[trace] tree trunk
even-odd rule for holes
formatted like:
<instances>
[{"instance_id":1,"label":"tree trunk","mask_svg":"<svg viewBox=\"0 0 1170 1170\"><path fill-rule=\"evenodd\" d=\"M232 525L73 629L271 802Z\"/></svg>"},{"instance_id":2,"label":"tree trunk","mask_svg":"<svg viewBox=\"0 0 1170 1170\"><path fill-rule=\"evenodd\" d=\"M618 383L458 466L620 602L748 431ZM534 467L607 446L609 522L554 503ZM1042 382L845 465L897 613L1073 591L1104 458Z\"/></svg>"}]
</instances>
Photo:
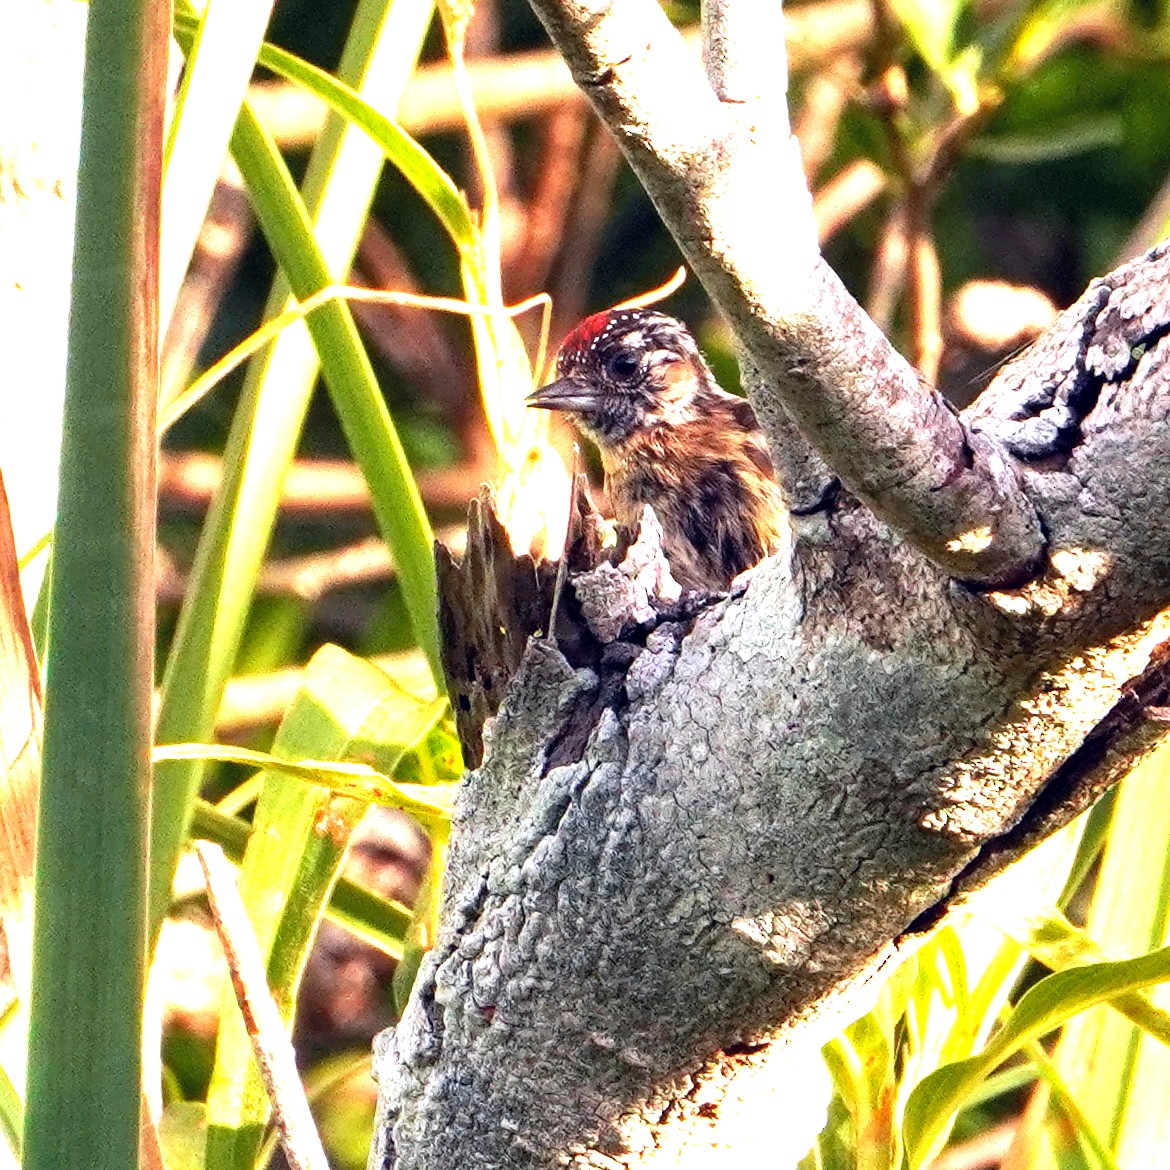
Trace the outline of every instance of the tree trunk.
<instances>
[{"instance_id":1,"label":"tree trunk","mask_svg":"<svg viewBox=\"0 0 1170 1170\"><path fill-rule=\"evenodd\" d=\"M548 622L551 570L513 559L489 513L477 510L464 563L444 568L448 665L472 762L483 717L483 760L466 778L458 801L440 937L424 964L400 1026L379 1042L380 1118L371 1167L710 1166L712 1158L802 1154L823 1120L824 1091L804 1056L840 1026L875 971L992 872L1083 809L1158 739L1142 703L1162 700L1170 648L1169 390L1170 250L1163 247L1098 282L960 418L912 375L810 247L784 119L760 62L727 72L757 23L712 22L706 75L677 51L658 6L633 0L533 0L577 77L618 138L695 269L732 324L791 508L789 543L724 598L669 605L655 599L664 564L652 519L620 568L596 560L590 540L580 540L552 640L527 636ZM734 0L757 21L774 2ZM727 94L746 78L759 90Z\"/></svg>"},{"instance_id":2,"label":"tree trunk","mask_svg":"<svg viewBox=\"0 0 1170 1170\"><path fill-rule=\"evenodd\" d=\"M689 616L652 604L644 564L656 554L653 525L619 570L608 564L571 576L554 641L531 638L486 735L484 762L467 777L458 804L440 941L425 962L407 1012L377 1061L385 1112L377 1167L504 1166L654 1163L721 1143L720 1126L781 1091L784 1119L811 1140L772 1066L782 1045L812 1028L827 1006L859 985L906 939L1034 840L1069 820L1156 742L1158 727L1142 718L1141 701L1159 698L1165 673L1170 556L1170 435L1166 431L1170 253L1165 247L1096 284L1021 361L1010 367L962 419L972 434L1022 449L1053 418L1065 429L1068 451L1017 465L1049 542L1045 570L1019 589L982 592L954 582L842 490L793 522L790 546L753 573L745 587ZM492 599L485 565L506 599L509 581L532 580L532 565L514 566L503 535L480 516L459 587L445 590L481 620L448 618L471 636L451 655L455 668L475 641L480 659L458 688L469 710L498 688L525 614Z\"/></svg>"}]
</instances>

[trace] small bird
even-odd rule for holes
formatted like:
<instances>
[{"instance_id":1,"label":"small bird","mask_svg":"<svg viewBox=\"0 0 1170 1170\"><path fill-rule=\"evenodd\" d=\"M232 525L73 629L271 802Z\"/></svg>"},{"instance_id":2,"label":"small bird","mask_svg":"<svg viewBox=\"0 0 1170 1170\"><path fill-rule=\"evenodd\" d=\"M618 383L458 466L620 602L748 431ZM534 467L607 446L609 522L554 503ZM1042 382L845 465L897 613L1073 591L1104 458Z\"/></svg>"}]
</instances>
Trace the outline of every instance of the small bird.
<instances>
[{"instance_id":1,"label":"small bird","mask_svg":"<svg viewBox=\"0 0 1170 1170\"><path fill-rule=\"evenodd\" d=\"M683 589L710 592L725 591L735 577L779 547L786 519L770 456L750 403L721 390L689 331L677 319L646 309L617 309L589 316L567 335L558 353L555 380L528 397L529 406L566 412L580 432L597 444L619 529L632 538L646 504L652 505L664 532L664 548L673 576Z\"/></svg>"}]
</instances>

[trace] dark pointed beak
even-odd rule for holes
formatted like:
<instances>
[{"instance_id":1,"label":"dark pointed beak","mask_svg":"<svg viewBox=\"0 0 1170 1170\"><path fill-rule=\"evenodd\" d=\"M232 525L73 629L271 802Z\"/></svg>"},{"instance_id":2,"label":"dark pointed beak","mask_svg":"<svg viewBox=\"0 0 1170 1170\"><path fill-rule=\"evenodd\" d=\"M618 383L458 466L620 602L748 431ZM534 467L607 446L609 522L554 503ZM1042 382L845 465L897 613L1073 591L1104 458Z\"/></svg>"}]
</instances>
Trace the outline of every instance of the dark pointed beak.
<instances>
[{"instance_id":1,"label":"dark pointed beak","mask_svg":"<svg viewBox=\"0 0 1170 1170\"><path fill-rule=\"evenodd\" d=\"M585 381L571 377L566 377L557 380L537 390L526 398L527 406L553 410L580 413L596 410L599 405L597 395Z\"/></svg>"}]
</instances>

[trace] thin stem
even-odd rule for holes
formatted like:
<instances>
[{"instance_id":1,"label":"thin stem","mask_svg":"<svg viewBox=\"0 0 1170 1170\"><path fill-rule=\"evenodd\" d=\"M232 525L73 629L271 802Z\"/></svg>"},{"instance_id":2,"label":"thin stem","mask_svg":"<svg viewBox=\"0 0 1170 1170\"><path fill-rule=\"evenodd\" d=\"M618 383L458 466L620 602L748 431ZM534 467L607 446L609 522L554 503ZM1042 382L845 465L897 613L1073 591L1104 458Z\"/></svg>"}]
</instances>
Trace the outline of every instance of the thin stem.
<instances>
[{"instance_id":1,"label":"thin stem","mask_svg":"<svg viewBox=\"0 0 1170 1170\"><path fill-rule=\"evenodd\" d=\"M550 309L548 294L537 294L516 305L503 308L475 304L451 298L425 296L412 293L330 284L300 301L294 301L292 307L266 322L251 335L217 361L168 405L158 423L159 433L163 433L204 397L230 373L275 338L290 325L305 318L323 306L337 300L427 308L440 312L471 315L501 312L506 316L516 316L540 306L546 323Z\"/></svg>"},{"instance_id":2,"label":"thin stem","mask_svg":"<svg viewBox=\"0 0 1170 1170\"><path fill-rule=\"evenodd\" d=\"M942 277L933 235L928 221L915 226L910 241L908 276L908 294L915 366L926 382L932 384L936 382L943 344L941 324Z\"/></svg>"},{"instance_id":3,"label":"thin stem","mask_svg":"<svg viewBox=\"0 0 1170 1170\"><path fill-rule=\"evenodd\" d=\"M230 864L218 846L199 841L194 847L206 881L209 903L216 929L227 959L233 988L272 1107L285 1155L292 1170L328 1170L328 1163L298 1073L295 1054L279 1010L267 984L265 965Z\"/></svg>"}]
</instances>

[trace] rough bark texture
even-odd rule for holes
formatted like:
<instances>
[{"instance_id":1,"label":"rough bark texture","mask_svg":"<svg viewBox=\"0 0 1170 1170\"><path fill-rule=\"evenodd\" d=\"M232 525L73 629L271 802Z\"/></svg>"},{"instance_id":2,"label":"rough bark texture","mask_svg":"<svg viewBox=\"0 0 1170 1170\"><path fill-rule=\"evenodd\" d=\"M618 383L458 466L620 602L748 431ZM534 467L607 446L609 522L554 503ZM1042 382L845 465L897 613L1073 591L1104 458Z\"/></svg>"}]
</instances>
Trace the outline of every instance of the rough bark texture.
<instances>
[{"instance_id":1,"label":"rough bark texture","mask_svg":"<svg viewBox=\"0 0 1170 1170\"><path fill-rule=\"evenodd\" d=\"M1047 541L1043 571L1018 589L981 593L958 583L816 470L808 511L792 517L790 544L729 596L688 609L653 605L656 550L652 523L620 568L607 563L569 578L577 640L563 652L549 640L531 639L484 735L484 762L467 777L457 806L441 938L425 962L401 1026L380 1045L381 1114L374 1168L708 1165L734 1121L752 1110L770 1132L811 1137L818 1119L782 1075L786 1040L816 1036L813 1021L870 974L907 933L938 916L955 896L1071 815L1155 738L1138 700L1164 694L1170 584L1169 252L1165 247L1100 281L962 417L968 443L1020 482ZM506 543L482 536L478 574L507 578ZM458 680L471 705L483 677L473 662Z\"/></svg>"}]
</instances>

